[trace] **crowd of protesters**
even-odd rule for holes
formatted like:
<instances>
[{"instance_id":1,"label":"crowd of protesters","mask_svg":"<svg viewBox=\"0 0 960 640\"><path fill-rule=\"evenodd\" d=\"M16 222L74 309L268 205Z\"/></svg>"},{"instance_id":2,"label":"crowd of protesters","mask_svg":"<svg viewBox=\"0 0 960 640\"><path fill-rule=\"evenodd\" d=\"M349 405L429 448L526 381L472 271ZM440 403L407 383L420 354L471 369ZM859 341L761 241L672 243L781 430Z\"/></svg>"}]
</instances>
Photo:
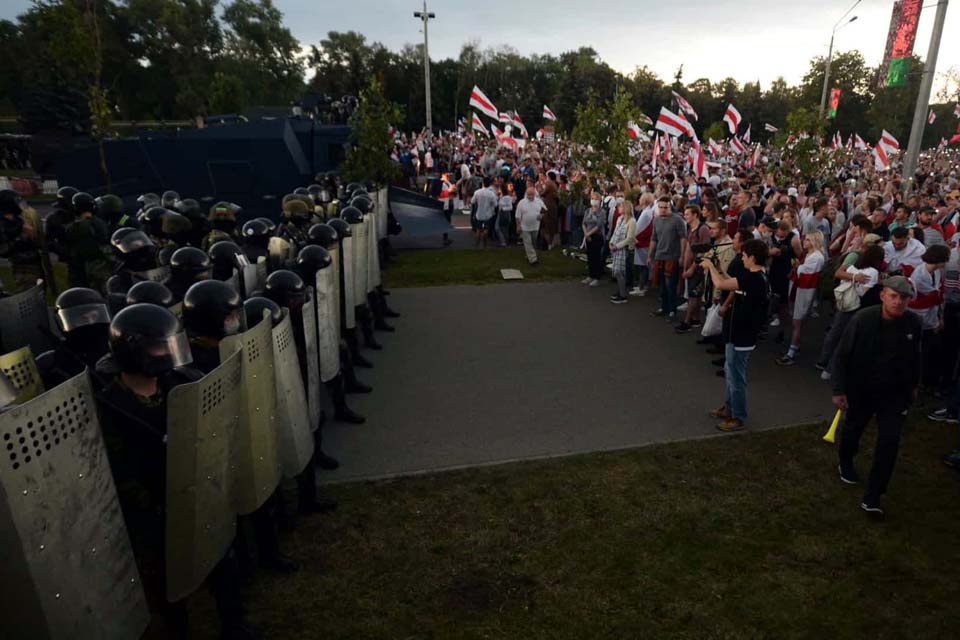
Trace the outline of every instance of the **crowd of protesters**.
<instances>
[{"instance_id":1,"label":"crowd of protesters","mask_svg":"<svg viewBox=\"0 0 960 640\"><path fill-rule=\"evenodd\" d=\"M444 176L442 195L450 210L469 211L478 246L494 240L502 246L523 243L529 263L537 264L536 248L583 253L588 267L582 284L598 288L606 279L616 282L609 301L617 305L657 292L655 315L669 321L677 334L695 333L716 357L717 375L725 378L725 403L711 413L722 432L745 429L747 418L747 361L759 341L770 340L783 347L777 365L815 367L824 381L832 381L835 405L846 409L851 377L871 374L851 369L853 332L862 330L858 313L875 306L877 318L894 319L901 300L908 318L920 326L917 337L903 324L899 333L918 344L917 390L948 401L947 406L929 414L931 420L956 421L960 398L957 373L960 350L960 181L960 154L947 148L922 155L914 180L905 186L897 160L889 169L878 170L869 151L837 150L813 176L803 176L782 151L766 145L759 160L730 152L710 163L705 175L694 176L682 144L670 155L653 157L649 143L636 146L633 165L624 167L615 179L600 179L577 166L571 144L530 141L520 151L453 134L397 140L400 158L429 157L430 170ZM851 459L869 413L861 405L841 447L841 479L856 480ZM885 438L885 470L871 473L871 492L884 491L892 468L890 439L899 440L899 427ZM909 367L909 362L880 358L886 370ZM960 442L944 461L960 469ZM825 334L807 325L818 316L828 325ZM877 509L878 496L867 495L864 510ZM913 385L913 374L901 376Z\"/></svg>"}]
</instances>

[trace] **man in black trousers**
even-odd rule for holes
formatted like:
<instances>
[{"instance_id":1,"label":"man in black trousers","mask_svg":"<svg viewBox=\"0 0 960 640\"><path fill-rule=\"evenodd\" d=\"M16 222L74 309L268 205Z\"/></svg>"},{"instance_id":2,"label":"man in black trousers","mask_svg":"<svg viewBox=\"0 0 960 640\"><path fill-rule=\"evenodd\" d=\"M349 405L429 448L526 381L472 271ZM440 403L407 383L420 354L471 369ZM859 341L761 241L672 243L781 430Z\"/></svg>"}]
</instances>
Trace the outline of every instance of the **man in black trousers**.
<instances>
[{"instance_id":1,"label":"man in black trousers","mask_svg":"<svg viewBox=\"0 0 960 640\"><path fill-rule=\"evenodd\" d=\"M835 356L836 360L833 378L833 402L838 408L848 411L840 433L839 468L841 481L856 485L860 480L853 464L861 436L869 420L875 416L878 428L878 436L874 458L861 508L873 516L883 516L879 498L885 493L895 465L906 409L916 397L921 363L920 337L922 328L918 316L907 311L907 305L913 294L911 283L901 275L885 279L881 293L881 305L869 307L857 313L846 328Z\"/></svg>"}]
</instances>

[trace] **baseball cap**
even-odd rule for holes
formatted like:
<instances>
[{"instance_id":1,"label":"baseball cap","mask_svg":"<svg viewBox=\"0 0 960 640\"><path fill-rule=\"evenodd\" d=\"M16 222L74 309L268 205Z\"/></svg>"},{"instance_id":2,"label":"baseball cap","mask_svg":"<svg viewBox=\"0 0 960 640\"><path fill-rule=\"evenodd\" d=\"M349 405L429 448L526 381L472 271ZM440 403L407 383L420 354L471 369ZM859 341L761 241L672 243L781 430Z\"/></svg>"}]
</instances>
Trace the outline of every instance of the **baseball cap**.
<instances>
[{"instance_id":1,"label":"baseball cap","mask_svg":"<svg viewBox=\"0 0 960 640\"><path fill-rule=\"evenodd\" d=\"M893 290L902 295L913 295L913 288L909 280L902 276L893 276L883 280L882 286Z\"/></svg>"},{"instance_id":2,"label":"baseball cap","mask_svg":"<svg viewBox=\"0 0 960 640\"><path fill-rule=\"evenodd\" d=\"M796 197L799 195L798 190L796 187L789 187L787 190L787 195L790 196Z\"/></svg>"}]
</instances>

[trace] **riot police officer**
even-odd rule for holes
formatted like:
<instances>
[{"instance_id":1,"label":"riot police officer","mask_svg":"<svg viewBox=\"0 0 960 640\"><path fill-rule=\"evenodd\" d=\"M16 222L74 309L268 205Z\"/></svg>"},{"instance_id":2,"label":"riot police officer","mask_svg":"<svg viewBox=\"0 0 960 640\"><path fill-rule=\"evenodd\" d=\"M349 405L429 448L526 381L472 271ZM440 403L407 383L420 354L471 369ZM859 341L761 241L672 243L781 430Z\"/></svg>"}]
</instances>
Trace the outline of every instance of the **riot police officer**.
<instances>
[{"instance_id":1,"label":"riot police officer","mask_svg":"<svg viewBox=\"0 0 960 640\"><path fill-rule=\"evenodd\" d=\"M110 316L105 299L100 293L89 288L71 288L60 294L56 301L56 318L64 339L52 351L40 355L36 360L46 389L50 389L74 377L87 368L94 370L97 363L108 351L107 337L110 324Z\"/></svg>"},{"instance_id":2,"label":"riot police officer","mask_svg":"<svg viewBox=\"0 0 960 640\"><path fill-rule=\"evenodd\" d=\"M66 257L65 234L66 227L75 219L72 201L78 190L70 186L65 186L58 189L53 211L45 220L45 237L47 250L61 257Z\"/></svg>"},{"instance_id":3,"label":"riot police officer","mask_svg":"<svg viewBox=\"0 0 960 640\"><path fill-rule=\"evenodd\" d=\"M187 218L192 228L184 242L192 246L201 247L204 239L210 231L207 217L204 215L199 203L196 200L187 198L179 201L175 204L175 210Z\"/></svg>"},{"instance_id":4,"label":"riot police officer","mask_svg":"<svg viewBox=\"0 0 960 640\"><path fill-rule=\"evenodd\" d=\"M183 299L190 287L197 282L210 279L212 268L212 264L208 255L200 249L193 247L182 247L173 253L170 260L170 278L164 283L178 301Z\"/></svg>"},{"instance_id":5,"label":"riot police officer","mask_svg":"<svg viewBox=\"0 0 960 640\"><path fill-rule=\"evenodd\" d=\"M174 306L177 302L170 290L162 283L148 280L136 283L129 290L126 294L125 302L125 306L141 303L145 303L154 304L168 309Z\"/></svg>"},{"instance_id":6,"label":"riot police officer","mask_svg":"<svg viewBox=\"0 0 960 640\"><path fill-rule=\"evenodd\" d=\"M258 218L245 222L241 229L241 240L243 244L243 249L250 263L254 264L258 262L260 257L268 258L269 254L269 244L271 233L268 224Z\"/></svg>"},{"instance_id":7,"label":"riot police officer","mask_svg":"<svg viewBox=\"0 0 960 640\"><path fill-rule=\"evenodd\" d=\"M73 208L76 217L67 227L65 231L66 260L68 267L70 287L89 287L99 291L103 291L106 280L110 277L111 267L108 259L110 234L107 225L97 214L97 205L95 200L90 194L79 192L73 196Z\"/></svg>"},{"instance_id":8,"label":"riot police officer","mask_svg":"<svg viewBox=\"0 0 960 640\"><path fill-rule=\"evenodd\" d=\"M240 266L240 257L243 256L243 252L238 245L231 241L225 240L216 243L209 248L208 252L212 265L212 277L217 280L225 281L230 279L233 275L235 270Z\"/></svg>"},{"instance_id":9,"label":"riot police officer","mask_svg":"<svg viewBox=\"0 0 960 640\"><path fill-rule=\"evenodd\" d=\"M327 224L334 229L337 235L338 245L339 278L341 323L341 334L349 352L352 363L356 366L367 368L372 368L372 363L363 356L360 351L355 328L347 327L347 313L346 304L347 300L346 287L353 284L346 281L346 265L344 259L343 243L345 238L352 237L351 225L341 218L332 218Z\"/></svg>"},{"instance_id":10,"label":"riot police officer","mask_svg":"<svg viewBox=\"0 0 960 640\"><path fill-rule=\"evenodd\" d=\"M111 194L107 194L96 198L96 210L97 214L105 223L111 231L111 232L123 227L137 228L138 226L134 217L124 213L124 205L122 199L118 196Z\"/></svg>"},{"instance_id":11,"label":"riot police officer","mask_svg":"<svg viewBox=\"0 0 960 640\"><path fill-rule=\"evenodd\" d=\"M376 340L373 329L374 320L370 308L367 303L366 292L363 292L364 298L354 300L355 305L356 321L360 328L366 347L375 350L381 350L382 346ZM359 227L364 224L363 216L360 210L352 206L348 206L341 213L341 218L353 228ZM359 186L355 188L363 188Z\"/></svg>"},{"instance_id":12,"label":"riot police officer","mask_svg":"<svg viewBox=\"0 0 960 640\"><path fill-rule=\"evenodd\" d=\"M138 215L138 222L145 233L150 236L154 243L161 247L161 241L163 234L163 219L168 213L168 209L158 206L154 206L147 209Z\"/></svg>"},{"instance_id":13,"label":"riot police officer","mask_svg":"<svg viewBox=\"0 0 960 640\"><path fill-rule=\"evenodd\" d=\"M41 263L40 244L37 233L37 221L25 219L20 196L13 190L1 190L0 195L0 256L11 261L14 283L10 293L14 293L28 289L36 285L36 280L44 278Z\"/></svg>"},{"instance_id":14,"label":"riot police officer","mask_svg":"<svg viewBox=\"0 0 960 640\"><path fill-rule=\"evenodd\" d=\"M108 337L110 353L98 364L98 372L108 380L97 396L103 428L107 435L108 453L126 523L135 549L141 549L141 555L164 557L165 546L167 396L175 385L198 380L202 374L186 366L192 362L189 344L180 322L170 311L151 304L136 304L121 311L111 322ZM207 583L216 600L223 638L256 638L256 632L245 624L239 588L239 574L232 552L228 552L207 576ZM185 601L164 605L163 614L172 633L179 637L187 637L188 629ZM141 567L145 587L164 591L165 576L156 581ZM165 603L166 599L161 595L158 600Z\"/></svg>"},{"instance_id":15,"label":"riot police officer","mask_svg":"<svg viewBox=\"0 0 960 640\"><path fill-rule=\"evenodd\" d=\"M234 204L222 201L211 207L208 214L208 222L209 230L200 245L202 249L207 250L214 244L222 240L235 240L237 218L240 208Z\"/></svg>"}]
</instances>

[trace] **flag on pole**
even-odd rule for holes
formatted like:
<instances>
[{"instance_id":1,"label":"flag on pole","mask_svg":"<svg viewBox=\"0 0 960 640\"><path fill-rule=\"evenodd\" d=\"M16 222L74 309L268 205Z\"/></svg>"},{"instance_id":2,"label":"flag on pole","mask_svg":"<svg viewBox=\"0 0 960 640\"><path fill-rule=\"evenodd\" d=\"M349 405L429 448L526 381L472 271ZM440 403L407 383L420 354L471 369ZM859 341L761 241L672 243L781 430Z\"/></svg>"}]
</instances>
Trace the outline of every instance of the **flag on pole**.
<instances>
[{"instance_id":1,"label":"flag on pole","mask_svg":"<svg viewBox=\"0 0 960 640\"><path fill-rule=\"evenodd\" d=\"M856 149L861 150L866 150L867 146L866 142L858 134L854 133L854 145Z\"/></svg>"},{"instance_id":2,"label":"flag on pole","mask_svg":"<svg viewBox=\"0 0 960 640\"><path fill-rule=\"evenodd\" d=\"M691 153L691 167L694 173L698 177L708 177L708 172L705 163L705 159L702 148L698 140L694 140L692 144Z\"/></svg>"},{"instance_id":3,"label":"flag on pole","mask_svg":"<svg viewBox=\"0 0 960 640\"><path fill-rule=\"evenodd\" d=\"M751 141L750 137L751 131L751 125L748 124L748 127L745 133L742 137L743 142L750 145Z\"/></svg>"},{"instance_id":4,"label":"flag on pole","mask_svg":"<svg viewBox=\"0 0 960 640\"><path fill-rule=\"evenodd\" d=\"M480 132L487 136L487 130L480 118L475 112L472 117L472 130Z\"/></svg>"},{"instance_id":5,"label":"flag on pole","mask_svg":"<svg viewBox=\"0 0 960 640\"><path fill-rule=\"evenodd\" d=\"M741 115L731 102L727 108L723 119L728 125L731 132L735 137L741 121Z\"/></svg>"},{"instance_id":6,"label":"flag on pole","mask_svg":"<svg viewBox=\"0 0 960 640\"><path fill-rule=\"evenodd\" d=\"M875 162L876 169L882 171L889 169L889 163L887 153L887 151L881 141L881 143L876 144L873 150L873 154Z\"/></svg>"},{"instance_id":7,"label":"flag on pole","mask_svg":"<svg viewBox=\"0 0 960 640\"><path fill-rule=\"evenodd\" d=\"M470 98L469 105L478 109L485 115L495 120L499 120L499 112L493 104L481 90L475 85L471 93Z\"/></svg>"},{"instance_id":8,"label":"flag on pole","mask_svg":"<svg viewBox=\"0 0 960 640\"><path fill-rule=\"evenodd\" d=\"M731 148L738 154L744 152L745 148L741 141L734 135L731 139L730 144Z\"/></svg>"},{"instance_id":9,"label":"flag on pole","mask_svg":"<svg viewBox=\"0 0 960 640\"><path fill-rule=\"evenodd\" d=\"M499 138L503 136L503 133L495 124L491 123L490 126L490 131L494 137L494 138L499 140Z\"/></svg>"},{"instance_id":10,"label":"flag on pole","mask_svg":"<svg viewBox=\"0 0 960 640\"><path fill-rule=\"evenodd\" d=\"M773 125L769 123L765 123L764 127L767 132L775 133L775 132L779 131L779 129Z\"/></svg>"},{"instance_id":11,"label":"flag on pole","mask_svg":"<svg viewBox=\"0 0 960 640\"><path fill-rule=\"evenodd\" d=\"M751 160L751 168L755 168L759 162L760 156L760 145L756 143L754 150L753 156Z\"/></svg>"},{"instance_id":12,"label":"flag on pole","mask_svg":"<svg viewBox=\"0 0 960 640\"><path fill-rule=\"evenodd\" d=\"M663 158L665 162L669 161L672 152L670 140L670 136L664 133L662 134L663 138L663 143L662 147L663 153Z\"/></svg>"},{"instance_id":13,"label":"flag on pole","mask_svg":"<svg viewBox=\"0 0 960 640\"><path fill-rule=\"evenodd\" d=\"M642 133L640 128L637 124L632 121L630 121L627 126L627 131L628 137L632 139L639 140L647 141L649 140L646 135Z\"/></svg>"},{"instance_id":14,"label":"flag on pole","mask_svg":"<svg viewBox=\"0 0 960 640\"><path fill-rule=\"evenodd\" d=\"M556 121L557 119L552 111L547 105L543 105L543 111L542 118Z\"/></svg>"},{"instance_id":15,"label":"flag on pole","mask_svg":"<svg viewBox=\"0 0 960 640\"><path fill-rule=\"evenodd\" d=\"M899 151L900 147L899 143L895 137L885 130L882 130L882 134L878 145L885 147L885 151L889 153L892 151Z\"/></svg>"},{"instance_id":16,"label":"flag on pole","mask_svg":"<svg viewBox=\"0 0 960 640\"><path fill-rule=\"evenodd\" d=\"M638 115L640 122L648 126L653 126L654 123L652 119L645 115L645 114L642 113Z\"/></svg>"},{"instance_id":17,"label":"flag on pole","mask_svg":"<svg viewBox=\"0 0 960 640\"><path fill-rule=\"evenodd\" d=\"M933 124L936 118L936 116L932 108L929 111L927 119L928 124Z\"/></svg>"},{"instance_id":18,"label":"flag on pole","mask_svg":"<svg viewBox=\"0 0 960 640\"><path fill-rule=\"evenodd\" d=\"M528 137L528 133L518 113L515 110L512 117L512 124L519 130L521 134L524 138Z\"/></svg>"},{"instance_id":19,"label":"flag on pole","mask_svg":"<svg viewBox=\"0 0 960 640\"><path fill-rule=\"evenodd\" d=\"M846 148L850 150L854 149L854 139L853 134L850 134L847 141Z\"/></svg>"},{"instance_id":20,"label":"flag on pole","mask_svg":"<svg viewBox=\"0 0 960 640\"><path fill-rule=\"evenodd\" d=\"M661 107L659 116L654 128L676 137L686 134L692 138L692 127L688 121L680 117L663 107Z\"/></svg>"},{"instance_id":21,"label":"flag on pole","mask_svg":"<svg viewBox=\"0 0 960 640\"><path fill-rule=\"evenodd\" d=\"M786 146L790 147L792 145L796 142L797 138L795 135L789 135L786 141Z\"/></svg>"},{"instance_id":22,"label":"flag on pole","mask_svg":"<svg viewBox=\"0 0 960 640\"><path fill-rule=\"evenodd\" d=\"M721 146L717 143L711 138L710 138L708 142L708 147L712 155L716 156L720 155L722 150Z\"/></svg>"},{"instance_id":23,"label":"flag on pole","mask_svg":"<svg viewBox=\"0 0 960 640\"><path fill-rule=\"evenodd\" d=\"M500 112L499 115L499 122L506 124L510 124L512 120L510 114L505 112Z\"/></svg>"},{"instance_id":24,"label":"flag on pole","mask_svg":"<svg viewBox=\"0 0 960 640\"><path fill-rule=\"evenodd\" d=\"M938 151L942 151L947 146L948 142L946 138L942 137L938 145Z\"/></svg>"},{"instance_id":25,"label":"flag on pole","mask_svg":"<svg viewBox=\"0 0 960 640\"><path fill-rule=\"evenodd\" d=\"M652 152L652 172L656 175L656 169L657 159L660 152L660 138L659 134L655 134L654 144Z\"/></svg>"},{"instance_id":26,"label":"flag on pole","mask_svg":"<svg viewBox=\"0 0 960 640\"><path fill-rule=\"evenodd\" d=\"M675 91L672 91L672 97L677 103L678 109L681 113L685 113L690 116L696 121L698 121L698 115L688 101Z\"/></svg>"}]
</instances>

